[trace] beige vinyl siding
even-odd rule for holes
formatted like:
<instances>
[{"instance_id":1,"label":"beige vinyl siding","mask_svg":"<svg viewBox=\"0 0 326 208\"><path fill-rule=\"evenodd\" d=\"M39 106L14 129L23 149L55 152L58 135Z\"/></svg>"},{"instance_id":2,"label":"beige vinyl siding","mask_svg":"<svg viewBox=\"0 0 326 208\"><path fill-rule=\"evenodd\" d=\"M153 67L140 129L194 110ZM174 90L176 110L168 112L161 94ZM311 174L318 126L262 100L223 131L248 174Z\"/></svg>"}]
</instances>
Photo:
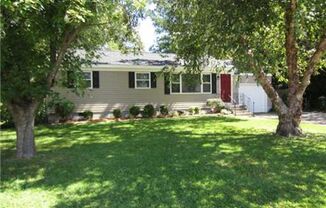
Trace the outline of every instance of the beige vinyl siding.
<instances>
[{"instance_id":1,"label":"beige vinyl siding","mask_svg":"<svg viewBox=\"0 0 326 208\"><path fill-rule=\"evenodd\" d=\"M162 104L166 105L171 109L187 109L193 106L206 107L206 100L209 98L219 97L217 94L170 94L168 95L164 94L164 80L163 75L157 76L157 88L143 89L139 89L129 88L128 83L128 72L115 72L99 71L100 81L100 88L96 89L87 89L83 97L79 97L70 91L70 89L55 89L67 98L75 103L76 107L75 112L82 112L85 110L89 110L93 111L96 117L105 117L116 108L119 108L124 111L133 105L143 106L150 103L157 107Z\"/></svg>"}]
</instances>

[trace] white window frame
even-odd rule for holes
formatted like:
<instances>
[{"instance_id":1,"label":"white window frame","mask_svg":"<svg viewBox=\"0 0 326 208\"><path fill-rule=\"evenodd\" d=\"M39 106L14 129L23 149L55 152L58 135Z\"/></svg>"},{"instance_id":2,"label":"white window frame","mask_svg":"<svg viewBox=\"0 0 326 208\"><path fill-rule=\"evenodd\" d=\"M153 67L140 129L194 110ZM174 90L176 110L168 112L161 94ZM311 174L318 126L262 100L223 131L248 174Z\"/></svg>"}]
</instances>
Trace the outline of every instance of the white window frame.
<instances>
[{"instance_id":1,"label":"white window frame","mask_svg":"<svg viewBox=\"0 0 326 208\"><path fill-rule=\"evenodd\" d=\"M151 73L149 72L135 72L135 78L134 76L135 80L135 89L151 89ZM137 81L149 81L149 83L148 87L138 87L137 85ZM137 74L148 74L149 78L147 79L137 79Z\"/></svg>"},{"instance_id":2,"label":"white window frame","mask_svg":"<svg viewBox=\"0 0 326 208\"><path fill-rule=\"evenodd\" d=\"M182 90L182 89L181 74L172 74L175 75L179 75L179 82L173 82L172 80L172 76L171 74L170 81L171 79L170 84L170 94L180 94ZM179 92L172 92L172 84L179 84Z\"/></svg>"},{"instance_id":3,"label":"white window frame","mask_svg":"<svg viewBox=\"0 0 326 208\"><path fill-rule=\"evenodd\" d=\"M182 92L182 73L180 73L179 76L180 81L179 83L180 87L180 91L178 92L172 92L172 78L170 78L171 82L170 80L170 94L177 94L175 95L180 94L211 94L212 92L212 73L203 73L199 74L201 75L201 91L199 92ZM210 91L208 92L203 92L203 84L204 84L203 80L203 76L204 74L206 75L210 75ZM205 84L208 84L208 82L205 82ZM176 83L177 82L173 83L176 84Z\"/></svg>"},{"instance_id":4,"label":"white window frame","mask_svg":"<svg viewBox=\"0 0 326 208\"><path fill-rule=\"evenodd\" d=\"M202 73L201 76L202 83L201 84L201 92L204 94L211 94L212 92L212 73ZM209 92L204 92L203 89L204 89L203 86L204 84L208 84L210 85L210 89ZM203 77L203 75L209 75L210 79L210 82L204 82Z\"/></svg>"},{"instance_id":5,"label":"white window frame","mask_svg":"<svg viewBox=\"0 0 326 208\"><path fill-rule=\"evenodd\" d=\"M85 76L84 79L85 81L90 80L90 82L91 86L86 88L89 89L93 89L93 75L92 71L83 71L84 75L86 73L90 73L90 79L85 79Z\"/></svg>"}]
</instances>

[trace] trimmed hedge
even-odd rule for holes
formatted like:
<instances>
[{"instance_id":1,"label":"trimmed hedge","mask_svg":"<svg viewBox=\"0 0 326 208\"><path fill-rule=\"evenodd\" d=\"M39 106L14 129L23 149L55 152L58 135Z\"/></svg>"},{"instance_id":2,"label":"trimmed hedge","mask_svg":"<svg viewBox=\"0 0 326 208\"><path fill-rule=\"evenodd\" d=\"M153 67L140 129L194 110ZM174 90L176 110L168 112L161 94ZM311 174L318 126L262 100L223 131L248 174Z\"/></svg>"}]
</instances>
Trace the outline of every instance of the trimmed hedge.
<instances>
[{"instance_id":1,"label":"trimmed hedge","mask_svg":"<svg viewBox=\"0 0 326 208\"><path fill-rule=\"evenodd\" d=\"M137 117L140 113L140 108L137 106L132 106L129 110L129 114L133 116L133 117Z\"/></svg>"},{"instance_id":2,"label":"trimmed hedge","mask_svg":"<svg viewBox=\"0 0 326 208\"><path fill-rule=\"evenodd\" d=\"M82 115L85 119L90 120L93 118L93 112L89 110L85 110L82 114Z\"/></svg>"},{"instance_id":3,"label":"trimmed hedge","mask_svg":"<svg viewBox=\"0 0 326 208\"><path fill-rule=\"evenodd\" d=\"M151 118L153 117L155 113L155 110L153 106L154 105L148 104L146 106L145 104L143 111L141 112L143 117L146 118Z\"/></svg>"},{"instance_id":4,"label":"trimmed hedge","mask_svg":"<svg viewBox=\"0 0 326 208\"><path fill-rule=\"evenodd\" d=\"M198 107L195 107L194 109L194 113L197 114L199 114L200 110Z\"/></svg>"},{"instance_id":5,"label":"trimmed hedge","mask_svg":"<svg viewBox=\"0 0 326 208\"><path fill-rule=\"evenodd\" d=\"M122 114L120 109L114 109L113 112L113 114L116 119L121 118Z\"/></svg>"}]
</instances>

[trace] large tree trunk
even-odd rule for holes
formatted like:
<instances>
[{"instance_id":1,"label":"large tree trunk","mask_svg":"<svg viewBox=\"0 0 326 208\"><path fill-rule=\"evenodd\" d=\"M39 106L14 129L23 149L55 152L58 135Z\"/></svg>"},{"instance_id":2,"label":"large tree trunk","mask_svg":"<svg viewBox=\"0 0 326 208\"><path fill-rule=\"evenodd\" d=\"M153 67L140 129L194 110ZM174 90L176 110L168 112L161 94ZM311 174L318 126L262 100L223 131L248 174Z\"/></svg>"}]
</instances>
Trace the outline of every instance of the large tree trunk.
<instances>
[{"instance_id":1,"label":"large tree trunk","mask_svg":"<svg viewBox=\"0 0 326 208\"><path fill-rule=\"evenodd\" d=\"M299 96L293 95L293 91L296 92L296 86L291 86L293 87L290 87L288 98L289 98L288 103L289 101L288 107L285 108L283 112L277 110L276 112L278 113L279 118L279 122L277 127L276 134L283 136L289 137L290 136L301 136L302 134L302 130L300 127L302 111L302 102L303 98ZM277 103L273 103L274 105L278 105ZM291 92L291 89L295 89L293 90Z\"/></svg>"},{"instance_id":2,"label":"large tree trunk","mask_svg":"<svg viewBox=\"0 0 326 208\"><path fill-rule=\"evenodd\" d=\"M287 137L292 136L300 136L302 135L302 131L298 123L296 122L295 117L290 115L290 112L289 114L283 115L279 115L279 122L276 130L276 134L278 135Z\"/></svg>"},{"instance_id":3,"label":"large tree trunk","mask_svg":"<svg viewBox=\"0 0 326 208\"><path fill-rule=\"evenodd\" d=\"M17 104L18 103L8 103L8 108L13 118L15 124L16 132L16 154L17 158L31 158L35 156L36 152L34 136L34 127L35 113L39 103L35 101L25 102Z\"/></svg>"},{"instance_id":4,"label":"large tree trunk","mask_svg":"<svg viewBox=\"0 0 326 208\"><path fill-rule=\"evenodd\" d=\"M294 92L289 91L288 101L289 103L286 114L278 114L279 116L279 123L277 127L276 133L279 135L288 137L289 136L300 136L304 133L302 133L302 129L300 127L302 111L302 102L303 98L295 95L290 94Z\"/></svg>"}]
</instances>

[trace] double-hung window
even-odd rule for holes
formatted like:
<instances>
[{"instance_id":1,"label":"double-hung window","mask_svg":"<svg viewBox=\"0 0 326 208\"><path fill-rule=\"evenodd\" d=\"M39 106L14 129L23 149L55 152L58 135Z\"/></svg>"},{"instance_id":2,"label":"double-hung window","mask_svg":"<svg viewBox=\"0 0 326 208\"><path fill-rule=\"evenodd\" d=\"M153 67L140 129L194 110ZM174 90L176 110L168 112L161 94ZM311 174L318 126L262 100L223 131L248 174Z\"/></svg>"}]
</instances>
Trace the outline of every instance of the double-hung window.
<instances>
[{"instance_id":1,"label":"double-hung window","mask_svg":"<svg viewBox=\"0 0 326 208\"><path fill-rule=\"evenodd\" d=\"M210 93L211 91L211 74L202 74L202 91L205 93Z\"/></svg>"},{"instance_id":2,"label":"double-hung window","mask_svg":"<svg viewBox=\"0 0 326 208\"><path fill-rule=\"evenodd\" d=\"M211 85L212 81L211 78L211 74L172 74L171 77L171 92L172 94L181 93L185 93L183 94L190 93L211 93Z\"/></svg>"},{"instance_id":3,"label":"double-hung window","mask_svg":"<svg viewBox=\"0 0 326 208\"><path fill-rule=\"evenodd\" d=\"M86 84L86 87L90 89L92 89L93 83L93 81L92 72L83 72L84 74L84 80Z\"/></svg>"},{"instance_id":4,"label":"double-hung window","mask_svg":"<svg viewBox=\"0 0 326 208\"><path fill-rule=\"evenodd\" d=\"M181 87L180 88L181 83L181 79L180 76L181 78L180 74L172 74L171 77L171 92L174 93L180 93Z\"/></svg>"},{"instance_id":5,"label":"double-hung window","mask_svg":"<svg viewBox=\"0 0 326 208\"><path fill-rule=\"evenodd\" d=\"M150 72L136 72L135 74L136 88L142 89L146 89L150 88L150 82L151 84L150 76Z\"/></svg>"}]
</instances>

